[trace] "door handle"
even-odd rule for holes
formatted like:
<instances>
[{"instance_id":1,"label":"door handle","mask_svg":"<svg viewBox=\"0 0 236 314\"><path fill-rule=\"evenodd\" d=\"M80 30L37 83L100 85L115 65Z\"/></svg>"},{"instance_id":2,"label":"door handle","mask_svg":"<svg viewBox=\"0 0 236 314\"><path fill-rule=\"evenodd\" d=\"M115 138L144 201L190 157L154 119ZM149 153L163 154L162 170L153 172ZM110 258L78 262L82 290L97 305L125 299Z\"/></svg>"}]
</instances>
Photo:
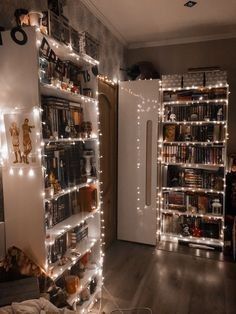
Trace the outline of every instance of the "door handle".
<instances>
[{"instance_id":1,"label":"door handle","mask_svg":"<svg viewBox=\"0 0 236 314\"><path fill-rule=\"evenodd\" d=\"M145 205L150 207L151 203L152 194L151 196L152 177L152 122L151 120L147 120L146 127L146 165L145 192Z\"/></svg>"}]
</instances>

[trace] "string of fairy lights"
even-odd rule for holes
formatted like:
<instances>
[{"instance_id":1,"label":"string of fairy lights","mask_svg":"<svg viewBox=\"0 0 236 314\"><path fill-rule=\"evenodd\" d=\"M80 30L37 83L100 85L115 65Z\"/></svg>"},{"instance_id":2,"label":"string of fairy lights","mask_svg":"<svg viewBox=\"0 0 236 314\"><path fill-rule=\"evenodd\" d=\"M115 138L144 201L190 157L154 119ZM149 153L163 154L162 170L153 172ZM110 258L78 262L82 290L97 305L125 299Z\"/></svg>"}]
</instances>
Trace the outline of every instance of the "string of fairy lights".
<instances>
[{"instance_id":1,"label":"string of fairy lights","mask_svg":"<svg viewBox=\"0 0 236 314\"><path fill-rule=\"evenodd\" d=\"M136 114L137 127L136 148L136 164L138 177L141 177L144 166L141 156L142 122L142 114L153 110L157 121L164 124L164 106L166 103L161 100L160 106L158 100L145 97L140 93L133 92L132 89L121 87L121 90L133 96L138 98ZM222 217L207 215L203 216L209 219L218 220L222 220L222 227L220 236L220 240L211 239L205 238L197 239L191 236L187 237L180 235L163 234L163 225L162 214L169 213L168 210L163 209L163 204L164 200L163 195L163 186L157 188L156 202L157 220L157 239L164 239L190 241L194 241L197 243L215 244L220 244L222 247L224 243L224 212ZM42 121L41 117L42 111L41 107L35 106L32 111L38 131L36 133L36 149L38 162L35 167L31 167L10 166L8 171L10 176L18 175L19 176L27 176L32 179L36 174L35 168L41 165L41 170L44 178L45 172L44 160L45 156L45 146L50 144L42 138L41 127L39 126ZM100 235L99 239L93 239L85 252L91 252L91 248L99 242L100 252L100 257L99 264L95 271L101 278L101 287L104 280L102 276L102 271L104 259L105 231L103 203L103 192L102 187L103 183L100 179L102 172L100 168L100 163L98 160L97 165L98 178L96 182L98 191L98 206L94 212L84 217L77 225L80 226L86 220L92 218L98 213L100 216ZM98 122L97 135L92 136L96 144L97 155L100 159L104 157L100 155L100 140L102 136L99 118L99 105L98 100L88 97L79 96L78 97L83 102L90 102L94 104ZM9 154L6 142L6 131L4 125L4 117L5 111L0 114L0 129L2 134L1 138L5 138L1 143L1 147L0 162L2 166L8 165L9 159ZM228 137L228 133L227 116L225 121L202 121L172 122L178 124L203 125L208 123L215 124L222 124L225 129L226 138L222 141L215 141L214 144L226 144ZM163 145L165 145L162 132L160 131L157 150L157 162L159 166L160 174L164 165L163 154ZM146 206L142 207L141 194L141 188L139 183L136 188L137 204L137 210L141 215ZM208 103L216 102L228 104L228 99L210 100L201 100L197 101L184 101L185 104ZM99 80L116 87L119 82L117 79L110 79L106 76L98 75ZM225 190L226 186L224 177L224 191L220 191L208 190L209 193L223 194L223 209L225 206ZM86 139L76 139L71 138L67 139L62 138L57 141L69 141L73 146L76 140L81 140L86 142ZM52 279L58 278L64 270L61 266L54 273ZM221 87L227 87L227 92L229 96L228 85L218 84L219 85L209 86L209 89ZM71 226L63 228L59 231L58 236L59 236L71 229ZM181 88L172 89L160 88L161 95L166 90L172 91L181 90ZM23 110L16 107L10 114L17 114ZM78 188L76 185L63 193L69 193ZM199 142L189 142L182 145L199 145ZM168 102L168 104L178 105L184 102L175 101L173 102ZM78 62L80 57L73 52L71 54ZM201 215L187 213L191 217L204 217ZM56 41L51 44L57 49L60 47ZM75 258L70 265L65 266L69 268L77 262ZM55 239L46 243L47 246L53 245ZM83 56L88 63L93 64L92 60ZM185 87L185 90L197 88L195 85L190 87ZM45 193L44 189L40 193L45 201ZM48 271L48 264L46 261L45 266L46 271ZM176 144L176 142L172 143L168 142L168 145ZM212 145L207 142L202 145ZM183 213L176 213L176 215L183 215ZM181 188L180 191L185 191L185 188ZM91 305L97 301L95 298ZM66 47L71 51L71 46ZM227 156L225 151L225 162ZM196 189L196 193L201 190ZM100 63L96 60L95 64ZM188 166L194 166L193 163Z\"/></svg>"},{"instance_id":2,"label":"string of fairy lights","mask_svg":"<svg viewBox=\"0 0 236 314\"><path fill-rule=\"evenodd\" d=\"M4 114L15 114L24 113L31 114L31 111L25 111L24 109L15 107L14 110L4 112L2 110L0 117L1 142L0 161L1 165L8 168L9 174L11 176L19 176L32 178L39 175L38 168L42 174L42 190L40 194L44 201L51 201L51 199L56 199L62 195L78 190L81 187L77 186L71 187L61 192L61 195L54 195L49 199L46 198L43 180L45 173L44 159L46 156L45 147L56 142L69 143L73 146L77 140L85 143L87 141L94 141L96 144L96 154L98 158L96 166L98 176L96 181L98 196L98 201L97 208L88 215L86 215L76 224L79 226L89 219L93 219L95 215L99 215L99 224L100 234L95 235L97 238L92 239L90 244L89 242L85 251L78 255L78 259L74 259L63 267L61 266L55 267L52 277L54 279L58 278L66 269L70 269L82 255L88 252L90 252L95 245L99 245L99 260L97 267L94 271L94 274L101 277L101 282L99 285L100 291L102 287L104 279L102 275L102 271L104 259L105 232L103 204L103 192L102 187L103 183L100 179L102 172L99 160L104 157L100 154L100 142L102 135L100 127L99 114L99 103L97 99L79 95L73 95L79 102L86 103L90 103L94 105L95 110L97 117L97 124L98 126L96 134L92 134L91 138L87 139L83 138L79 139L70 138L66 139L62 138L55 140L49 141L42 138L41 126L42 120L42 110L40 106L34 106L32 110L36 132L35 131L36 141L34 144L37 159L34 165L20 166L19 164L11 165L10 162L10 153L7 146L6 132L4 120ZM75 226L66 225L59 230L57 236L45 241L46 247L53 245L56 238L67 232ZM117 84L117 80L111 80L104 76L99 75L98 79L115 86ZM58 88L54 86L47 86L63 93L68 94L68 91L62 91ZM44 267L47 274L50 271L47 259ZM97 297L93 297L89 309L95 303L97 302ZM94 64L93 60L87 59L83 55L83 60L84 60L91 64ZM87 286L93 277L89 277L87 282L83 283ZM58 48L59 44L54 43L53 47ZM81 309L81 314L88 310ZM80 248L78 247L77 251L79 252ZM39 47L39 42L36 43ZM98 96L97 91L95 96ZM80 290L83 288L80 285ZM79 59L77 56L77 62Z\"/></svg>"}]
</instances>

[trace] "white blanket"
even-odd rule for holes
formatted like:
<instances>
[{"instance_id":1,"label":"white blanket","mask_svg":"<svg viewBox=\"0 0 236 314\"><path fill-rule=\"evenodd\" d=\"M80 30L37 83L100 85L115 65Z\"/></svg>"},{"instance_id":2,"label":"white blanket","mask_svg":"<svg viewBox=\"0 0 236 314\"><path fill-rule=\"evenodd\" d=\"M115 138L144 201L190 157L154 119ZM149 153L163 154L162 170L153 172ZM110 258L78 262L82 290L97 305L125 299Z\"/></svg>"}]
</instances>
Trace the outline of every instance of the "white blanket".
<instances>
[{"instance_id":1,"label":"white blanket","mask_svg":"<svg viewBox=\"0 0 236 314\"><path fill-rule=\"evenodd\" d=\"M44 298L41 298L37 299L29 300L21 302L20 303L14 302L9 306L7 306L0 308L0 314L58 314L56 313L63 314L68 314L75 313L77 312L65 309L59 309L56 307L54 305Z\"/></svg>"}]
</instances>

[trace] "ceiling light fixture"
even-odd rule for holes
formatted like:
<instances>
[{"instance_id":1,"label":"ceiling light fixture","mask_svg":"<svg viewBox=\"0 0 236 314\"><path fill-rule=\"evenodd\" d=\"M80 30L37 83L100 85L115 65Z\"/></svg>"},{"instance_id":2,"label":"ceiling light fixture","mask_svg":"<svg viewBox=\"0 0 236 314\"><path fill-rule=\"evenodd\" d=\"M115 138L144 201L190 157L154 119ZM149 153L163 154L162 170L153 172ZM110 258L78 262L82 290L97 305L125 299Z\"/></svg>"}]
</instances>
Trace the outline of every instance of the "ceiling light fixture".
<instances>
[{"instance_id":1,"label":"ceiling light fixture","mask_svg":"<svg viewBox=\"0 0 236 314\"><path fill-rule=\"evenodd\" d=\"M189 1L185 3L184 6L191 8L197 4L197 2L195 1Z\"/></svg>"}]
</instances>

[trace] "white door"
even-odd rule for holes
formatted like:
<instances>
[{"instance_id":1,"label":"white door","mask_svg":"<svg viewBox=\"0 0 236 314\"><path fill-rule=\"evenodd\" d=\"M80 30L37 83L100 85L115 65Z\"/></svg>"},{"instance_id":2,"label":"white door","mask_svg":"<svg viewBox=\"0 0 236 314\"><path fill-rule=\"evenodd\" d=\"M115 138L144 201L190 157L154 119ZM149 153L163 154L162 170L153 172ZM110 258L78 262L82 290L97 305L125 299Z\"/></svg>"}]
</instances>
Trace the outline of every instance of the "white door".
<instances>
[{"instance_id":1,"label":"white door","mask_svg":"<svg viewBox=\"0 0 236 314\"><path fill-rule=\"evenodd\" d=\"M141 81L120 82L119 94L118 117L118 239L154 245L156 244L157 216L156 194L157 182L157 151L159 92L159 80L139 80Z\"/></svg>"}]
</instances>

